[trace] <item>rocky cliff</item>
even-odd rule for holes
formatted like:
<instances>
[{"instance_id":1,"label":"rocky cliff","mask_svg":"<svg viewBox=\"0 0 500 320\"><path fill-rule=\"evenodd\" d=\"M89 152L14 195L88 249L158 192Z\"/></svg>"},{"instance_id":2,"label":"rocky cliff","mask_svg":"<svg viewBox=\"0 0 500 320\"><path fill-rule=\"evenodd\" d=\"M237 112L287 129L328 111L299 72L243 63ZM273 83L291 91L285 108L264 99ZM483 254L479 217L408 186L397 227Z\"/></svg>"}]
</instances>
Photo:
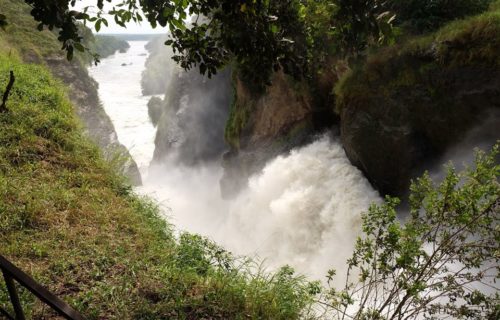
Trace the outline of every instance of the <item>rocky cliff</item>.
<instances>
[{"instance_id":1,"label":"rocky cliff","mask_svg":"<svg viewBox=\"0 0 500 320\"><path fill-rule=\"evenodd\" d=\"M155 140L155 149L153 163L160 164L168 159L190 166L199 164L204 162L218 160L226 148L223 135L224 127L228 117L231 95L230 70L223 71L211 79L201 76L197 70L186 72L178 68L164 70L173 78L168 81L169 85L166 90L165 98L162 103L153 97L149 104L150 112L153 123L157 122L157 134Z\"/></svg>"},{"instance_id":2,"label":"rocky cliff","mask_svg":"<svg viewBox=\"0 0 500 320\"><path fill-rule=\"evenodd\" d=\"M407 188L411 178L420 173L424 167L462 140L471 128L479 126L496 112L500 107L500 13L495 12L453 23L432 35L412 40L405 44L386 48L371 56L366 63L353 70L337 87L337 107L341 116L341 131L344 147L350 160L362 170L376 188L384 194L401 195ZM497 132L488 132L489 139L494 141L500 137ZM483 128L490 131L500 128L497 116L495 125Z\"/></svg>"},{"instance_id":3,"label":"rocky cliff","mask_svg":"<svg viewBox=\"0 0 500 320\"><path fill-rule=\"evenodd\" d=\"M282 72L276 72L272 78L272 84L266 88L264 92L253 92L235 73L233 77L234 95L230 116L225 128L225 138L231 149L225 154L223 159L224 175L221 181L221 190L224 197L232 197L242 188L246 185L248 177L262 168L269 159L288 151L311 140L314 134L321 129L320 123L326 123L331 124L330 114L324 112L317 104L308 85L303 81L298 81L286 75Z\"/></svg>"}]
</instances>

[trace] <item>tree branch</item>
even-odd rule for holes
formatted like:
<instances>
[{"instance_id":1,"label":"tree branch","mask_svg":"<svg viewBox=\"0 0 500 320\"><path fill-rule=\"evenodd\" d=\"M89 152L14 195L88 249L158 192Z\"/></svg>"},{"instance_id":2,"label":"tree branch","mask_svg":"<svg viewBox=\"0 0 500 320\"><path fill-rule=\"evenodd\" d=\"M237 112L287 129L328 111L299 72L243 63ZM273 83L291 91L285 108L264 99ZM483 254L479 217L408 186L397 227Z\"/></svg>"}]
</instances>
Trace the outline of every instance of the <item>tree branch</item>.
<instances>
[{"instance_id":1,"label":"tree branch","mask_svg":"<svg viewBox=\"0 0 500 320\"><path fill-rule=\"evenodd\" d=\"M11 69L10 73L10 77L9 82L3 95L2 103L0 106L0 113L8 112L8 109L6 105L7 100L9 96L11 90L14 84L15 78L14 73Z\"/></svg>"}]
</instances>

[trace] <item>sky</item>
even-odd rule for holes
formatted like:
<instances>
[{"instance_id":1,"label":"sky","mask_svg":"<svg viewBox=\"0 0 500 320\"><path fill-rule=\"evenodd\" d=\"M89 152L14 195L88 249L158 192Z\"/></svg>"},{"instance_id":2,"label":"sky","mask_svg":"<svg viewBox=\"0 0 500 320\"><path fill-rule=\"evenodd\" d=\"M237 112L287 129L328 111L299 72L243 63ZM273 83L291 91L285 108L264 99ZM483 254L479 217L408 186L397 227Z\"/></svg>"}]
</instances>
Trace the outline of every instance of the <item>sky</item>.
<instances>
[{"instance_id":1,"label":"sky","mask_svg":"<svg viewBox=\"0 0 500 320\"><path fill-rule=\"evenodd\" d=\"M142 24L136 24L132 22L128 24L126 29L117 25L116 24L111 16L105 16L109 24L109 28L102 24L99 34L104 34L108 33L115 34L146 34L155 33L162 34L167 32L165 28L158 27L154 29L151 27L147 21L143 21ZM84 7L88 6L92 6L95 8L93 12L91 8L88 13L97 12L97 0L77 0L75 7L74 6L75 10L83 10ZM113 6L122 2L121 0L112 0L111 3L105 2L105 11L109 11ZM91 27L94 32L93 25L87 24L88 27Z\"/></svg>"}]
</instances>

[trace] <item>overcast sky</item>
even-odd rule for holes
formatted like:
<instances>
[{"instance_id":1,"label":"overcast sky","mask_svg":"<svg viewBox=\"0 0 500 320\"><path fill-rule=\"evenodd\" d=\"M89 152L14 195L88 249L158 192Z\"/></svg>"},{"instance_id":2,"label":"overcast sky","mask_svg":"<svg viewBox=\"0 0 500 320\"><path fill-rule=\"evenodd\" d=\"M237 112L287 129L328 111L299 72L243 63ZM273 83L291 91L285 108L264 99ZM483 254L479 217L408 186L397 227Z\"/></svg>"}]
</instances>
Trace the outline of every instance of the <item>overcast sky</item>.
<instances>
[{"instance_id":1,"label":"overcast sky","mask_svg":"<svg viewBox=\"0 0 500 320\"><path fill-rule=\"evenodd\" d=\"M162 29L160 26L155 29L151 28L150 24L146 21L144 21L140 24L136 24L132 22L128 24L126 29L115 24L113 19L110 15L104 18L106 18L109 24L109 28L102 24L99 34L109 33L134 34L166 33L166 29ZM77 10L81 10L87 6L92 6L95 8L94 12L98 11L97 10L97 0L77 0L76 4L74 8ZM105 1L105 11L109 11L113 6L122 2L121 0L114 0L110 3ZM92 27L93 25L88 24L87 27ZM92 9L88 11L92 14Z\"/></svg>"}]
</instances>

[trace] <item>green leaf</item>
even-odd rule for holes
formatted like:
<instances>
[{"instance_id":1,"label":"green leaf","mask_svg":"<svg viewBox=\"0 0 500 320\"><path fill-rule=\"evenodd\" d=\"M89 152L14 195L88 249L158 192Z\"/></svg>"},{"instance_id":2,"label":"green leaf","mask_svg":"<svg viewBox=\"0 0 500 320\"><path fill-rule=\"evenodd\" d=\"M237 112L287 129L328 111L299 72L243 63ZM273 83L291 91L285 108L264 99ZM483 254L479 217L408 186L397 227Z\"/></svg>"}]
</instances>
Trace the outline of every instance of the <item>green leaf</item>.
<instances>
[{"instance_id":1,"label":"green leaf","mask_svg":"<svg viewBox=\"0 0 500 320\"><path fill-rule=\"evenodd\" d=\"M174 9L171 7L167 7L165 8L164 8L162 13L164 18L168 18L172 17L174 13Z\"/></svg>"},{"instance_id":2,"label":"green leaf","mask_svg":"<svg viewBox=\"0 0 500 320\"><path fill-rule=\"evenodd\" d=\"M84 52L85 51L85 47L80 43L76 42L73 44L76 49L81 52Z\"/></svg>"},{"instance_id":3,"label":"green leaf","mask_svg":"<svg viewBox=\"0 0 500 320\"><path fill-rule=\"evenodd\" d=\"M73 55L74 51L73 46L69 45L68 44L66 51L67 49L67 60L71 61L73 59Z\"/></svg>"},{"instance_id":4,"label":"green leaf","mask_svg":"<svg viewBox=\"0 0 500 320\"><path fill-rule=\"evenodd\" d=\"M170 21L172 25L176 27L176 28L184 31L186 28L182 20L174 19L173 19Z\"/></svg>"}]
</instances>

